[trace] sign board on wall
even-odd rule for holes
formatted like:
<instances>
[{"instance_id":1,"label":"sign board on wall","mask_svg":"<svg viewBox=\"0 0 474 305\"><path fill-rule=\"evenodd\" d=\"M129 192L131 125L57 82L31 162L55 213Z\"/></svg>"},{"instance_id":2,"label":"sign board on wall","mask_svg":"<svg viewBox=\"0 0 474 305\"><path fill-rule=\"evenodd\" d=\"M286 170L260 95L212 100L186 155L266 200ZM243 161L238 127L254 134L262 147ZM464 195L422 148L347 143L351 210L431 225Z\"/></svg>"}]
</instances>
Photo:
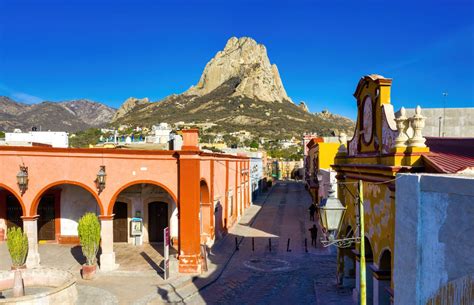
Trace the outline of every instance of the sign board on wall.
<instances>
[{"instance_id":1,"label":"sign board on wall","mask_svg":"<svg viewBox=\"0 0 474 305\"><path fill-rule=\"evenodd\" d=\"M136 217L131 219L131 235L134 236L141 236L142 234L142 225L143 223L141 218Z\"/></svg>"}]
</instances>

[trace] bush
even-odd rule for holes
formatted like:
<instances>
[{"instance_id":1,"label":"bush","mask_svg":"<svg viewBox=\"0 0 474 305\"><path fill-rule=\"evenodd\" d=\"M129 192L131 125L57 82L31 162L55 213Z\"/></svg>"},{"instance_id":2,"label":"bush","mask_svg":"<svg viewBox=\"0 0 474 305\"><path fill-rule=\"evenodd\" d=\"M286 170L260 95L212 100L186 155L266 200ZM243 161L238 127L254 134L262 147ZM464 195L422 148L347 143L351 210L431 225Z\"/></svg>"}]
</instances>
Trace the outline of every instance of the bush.
<instances>
[{"instance_id":1,"label":"bush","mask_svg":"<svg viewBox=\"0 0 474 305\"><path fill-rule=\"evenodd\" d=\"M94 265L99 247L100 237L100 224L97 216L93 213L90 212L83 215L79 220L78 228L78 232L83 254L86 258L86 265Z\"/></svg>"},{"instance_id":2,"label":"bush","mask_svg":"<svg viewBox=\"0 0 474 305\"><path fill-rule=\"evenodd\" d=\"M28 251L28 240L27 235L23 232L21 228L17 227L12 227L7 230L7 244L8 248L11 258L13 266L18 267L22 266L25 264Z\"/></svg>"}]
</instances>

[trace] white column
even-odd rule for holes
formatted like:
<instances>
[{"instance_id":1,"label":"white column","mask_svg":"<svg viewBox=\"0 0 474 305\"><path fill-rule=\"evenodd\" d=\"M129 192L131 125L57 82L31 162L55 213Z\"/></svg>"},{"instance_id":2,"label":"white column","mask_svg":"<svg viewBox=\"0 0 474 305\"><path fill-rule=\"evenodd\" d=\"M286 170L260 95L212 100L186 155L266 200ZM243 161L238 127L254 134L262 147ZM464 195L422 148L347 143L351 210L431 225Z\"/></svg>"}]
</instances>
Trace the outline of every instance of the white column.
<instances>
[{"instance_id":1,"label":"white column","mask_svg":"<svg viewBox=\"0 0 474 305\"><path fill-rule=\"evenodd\" d=\"M28 253L26 261L27 268L32 268L39 267L40 261L40 256L38 250L38 245L37 216L32 218L23 218L23 229L28 237Z\"/></svg>"},{"instance_id":2,"label":"white column","mask_svg":"<svg viewBox=\"0 0 474 305\"><path fill-rule=\"evenodd\" d=\"M100 271L111 271L117 269L120 265L115 263L115 254L113 250L113 218L109 216L105 217L101 217L101 245L102 253L100 256Z\"/></svg>"}]
</instances>

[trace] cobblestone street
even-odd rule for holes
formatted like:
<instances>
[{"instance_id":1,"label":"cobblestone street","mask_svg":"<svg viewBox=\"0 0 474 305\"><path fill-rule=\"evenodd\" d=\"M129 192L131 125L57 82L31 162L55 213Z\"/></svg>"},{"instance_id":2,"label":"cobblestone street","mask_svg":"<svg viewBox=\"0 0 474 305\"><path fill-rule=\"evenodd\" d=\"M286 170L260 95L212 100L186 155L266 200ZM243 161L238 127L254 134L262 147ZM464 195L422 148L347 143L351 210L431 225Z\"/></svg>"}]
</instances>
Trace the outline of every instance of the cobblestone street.
<instances>
[{"instance_id":1,"label":"cobblestone street","mask_svg":"<svg viewBox=\"0 0 474 305\"><path fill-rule=\"evenodd\" d=\"M239 247L219 278L214 282L185 302L189 304L296 304L339 305L352 304L351 292L348 288L338 289L335 284L336 256L335 251L322 247L319 243L316 248L311 246L311 239L308 229L315 223L309 221L308 208L312 200L301 182L280 182L274 188L253 221L250 232L247 226L240 224L231 233L241 241ZM305 250L305 237L308 243L308 254ZM289 253L287 251L288 239L290 239ZM254 239L254 250L252 250L252 235ZM271 239L271 250L269 239Z\"/></svg>"}]
</instances>

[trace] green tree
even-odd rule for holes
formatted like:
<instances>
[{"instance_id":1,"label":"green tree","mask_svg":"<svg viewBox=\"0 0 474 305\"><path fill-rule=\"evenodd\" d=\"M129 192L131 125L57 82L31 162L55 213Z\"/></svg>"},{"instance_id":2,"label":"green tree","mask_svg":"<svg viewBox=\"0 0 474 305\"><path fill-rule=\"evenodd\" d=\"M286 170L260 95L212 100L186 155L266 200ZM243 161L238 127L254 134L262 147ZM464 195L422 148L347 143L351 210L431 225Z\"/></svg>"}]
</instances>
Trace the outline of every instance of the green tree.
<instances>
[{"instance_id":1,"label":"green tree","mask_svg":"<svg viewBox=\"0 0 474 305\"><path fill-rule=\"evenodd\" d=\"M250 144L250 148L253 148L258 149L259 147L259 145L257 141L255 140L253 140Z\"/></svg>"},{"instance_id":2,"label":"green tree","mask_svg":"<svg viewBox=\"0 0 474 305\"><path fill-rule=\"evenodd\" d=\"M7 245L11 258L13 266L18 267L22 266L25 264L28 251L28 240L27 235L23 232L21 228L17 227L12 227L7 230Z\"/></svg>"},{"instance_id":3,"label":"green tree","mask_svg":"<svg viewBox=\"0 0 474 305\"><path fill-rule=\"evenodd\" d=\"M100 230L101 230L99 221L96 215L92 212L88 212L82 216L79 220L78 227L78 233L83 254L86 258L86 265L94 265L99 247L100 237Z\"/></svg>"}]
</instances>

